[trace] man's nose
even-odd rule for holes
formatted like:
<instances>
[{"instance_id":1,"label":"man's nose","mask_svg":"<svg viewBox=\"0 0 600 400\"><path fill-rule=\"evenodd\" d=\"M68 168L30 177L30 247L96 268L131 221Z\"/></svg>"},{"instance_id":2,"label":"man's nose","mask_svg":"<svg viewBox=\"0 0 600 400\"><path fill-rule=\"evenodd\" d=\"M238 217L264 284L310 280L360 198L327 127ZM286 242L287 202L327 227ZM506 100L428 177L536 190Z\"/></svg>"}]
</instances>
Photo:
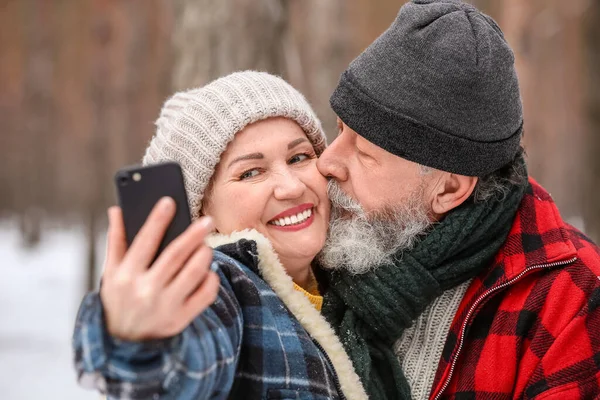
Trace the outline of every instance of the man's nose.
<instances>
[{"instance_id":1,"label":"man's nose","mask_svg":"<svg viewBox=\"0 0 600 400\"><path fill-rule=\"evenodd\" d=\"M338 181L346 181L348 178L348 171L344 161L343 154L341 154L341 148L339 138L337 138L330 144L320 156L317 162L317 167L319 171L323 176L334 179Z\"/></svg>"}]
</instances>

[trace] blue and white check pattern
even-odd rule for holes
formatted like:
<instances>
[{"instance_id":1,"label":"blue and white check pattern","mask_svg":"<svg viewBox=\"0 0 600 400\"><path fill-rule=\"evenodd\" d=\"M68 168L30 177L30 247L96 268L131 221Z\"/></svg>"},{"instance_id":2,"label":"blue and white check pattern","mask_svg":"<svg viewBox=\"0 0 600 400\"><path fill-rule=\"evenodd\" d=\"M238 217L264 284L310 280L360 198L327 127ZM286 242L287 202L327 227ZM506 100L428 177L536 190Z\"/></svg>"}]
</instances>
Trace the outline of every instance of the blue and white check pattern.
<instances>
[{"instance_id":1,"label":"blue and white check pattern","mask_svg":"<svg viewBox=\"0 0 600 400\"><path fill-rule=\"evenodd\" d=\"M222 283L217 301L180 334L170 339L144 342L123 342L110 337L105 329L101 302L97 292L91 293L84 298L77 317L73 341L76 368L80 384L97 389L112 398L129 399L216 399L233 398L256 399L338 399L337 378L327 357L275 293L258 274L258 256L254 241L242 241L219 247L213 254Z\"/></svg>"}]
</instances>

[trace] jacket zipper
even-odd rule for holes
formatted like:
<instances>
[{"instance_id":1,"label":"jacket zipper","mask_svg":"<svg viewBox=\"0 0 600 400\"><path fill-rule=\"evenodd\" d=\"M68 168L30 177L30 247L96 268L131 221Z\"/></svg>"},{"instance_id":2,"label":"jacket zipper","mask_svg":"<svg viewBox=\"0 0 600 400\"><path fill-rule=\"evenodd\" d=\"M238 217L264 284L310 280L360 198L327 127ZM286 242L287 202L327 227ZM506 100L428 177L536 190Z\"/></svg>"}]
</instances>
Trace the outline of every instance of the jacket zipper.
<instances>
[{"instance_id":1,"label":"jacket zipper","mask_svg":"<svg viewBox=\"0 0 600 400\"><path fill-rule=\"evenodd\" d=\"M335 386L338 393L340 397L340 400L347 400L347 399L341 388L341 387L337 373L328 355L320 344L321 343L317 342L314 338L311 338L316 347L319 349L324 356L327 362L333 373L333 377Z\"/></svg>"},{"instance_id":2,"label":"jacket zipper","mask_svg":"<svg viewBox=\"0 0 600 400\"><path fill-rule=\"evenodd\" d=\"M441 396L447 388L452 378L455 367L464 343L464 339L468 323L474 312L481 302L490 295L512 284L520 279L532 270L557 267L570 264L576 261L578 257L574 257L568 260L551 263L532 266L527 268L515 277L508 281L483 293L475 302L469 310L462 327L460 337L458 349L452 362L449 374L444 383L441 389L434 399L435 400L439 400Z\"/></svg>"}]
</instances>

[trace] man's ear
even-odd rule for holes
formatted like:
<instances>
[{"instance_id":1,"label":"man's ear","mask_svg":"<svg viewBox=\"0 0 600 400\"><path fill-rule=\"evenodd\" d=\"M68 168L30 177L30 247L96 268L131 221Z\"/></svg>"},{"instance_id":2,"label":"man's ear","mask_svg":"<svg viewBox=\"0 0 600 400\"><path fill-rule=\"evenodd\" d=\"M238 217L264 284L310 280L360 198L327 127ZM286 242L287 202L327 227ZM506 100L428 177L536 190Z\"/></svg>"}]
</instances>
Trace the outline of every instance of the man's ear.
<instances>
[{"instance_id":1,"label":"man's ear","mask_svg":"<svg viewBox=\"0 0 600 400\"><path fill-rule=\"evenodd\" d=\"M478 180L478 178L450 173L446 173L442 179L439 179L434 188L432 195L432 211L437 216L441 216L457 207L469 198L473 191Z\"/></svg>"}]
</instances>

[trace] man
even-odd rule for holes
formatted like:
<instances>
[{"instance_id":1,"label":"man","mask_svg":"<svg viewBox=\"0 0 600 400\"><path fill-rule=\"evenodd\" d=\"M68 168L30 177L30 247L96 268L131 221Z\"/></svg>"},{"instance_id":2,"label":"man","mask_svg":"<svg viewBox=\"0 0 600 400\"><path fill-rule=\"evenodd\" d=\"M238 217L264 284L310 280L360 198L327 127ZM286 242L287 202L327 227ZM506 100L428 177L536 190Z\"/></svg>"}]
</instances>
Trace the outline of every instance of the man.
<instances>
[{"instance_id":1,"label":"man","mask_svg":"<svg viewBox=\"0 0 600 400\"><path fill-rule=\"evenodd\" d=\"M329 241L321 256L321 263L332 272L323 312L336 328L371 398L441 398L474 399L545 398L595 398L600 395L600 249L588 238L562 220L549 194L528 176L521 146L523 116L513 54L495 21L459 0L414 0L402 7L394 24L348 66L331 98L331 106L338 116L339 135L317 161L321 173L331 178L330 191L333 206Z\"/></svg>"}]
</instances>

